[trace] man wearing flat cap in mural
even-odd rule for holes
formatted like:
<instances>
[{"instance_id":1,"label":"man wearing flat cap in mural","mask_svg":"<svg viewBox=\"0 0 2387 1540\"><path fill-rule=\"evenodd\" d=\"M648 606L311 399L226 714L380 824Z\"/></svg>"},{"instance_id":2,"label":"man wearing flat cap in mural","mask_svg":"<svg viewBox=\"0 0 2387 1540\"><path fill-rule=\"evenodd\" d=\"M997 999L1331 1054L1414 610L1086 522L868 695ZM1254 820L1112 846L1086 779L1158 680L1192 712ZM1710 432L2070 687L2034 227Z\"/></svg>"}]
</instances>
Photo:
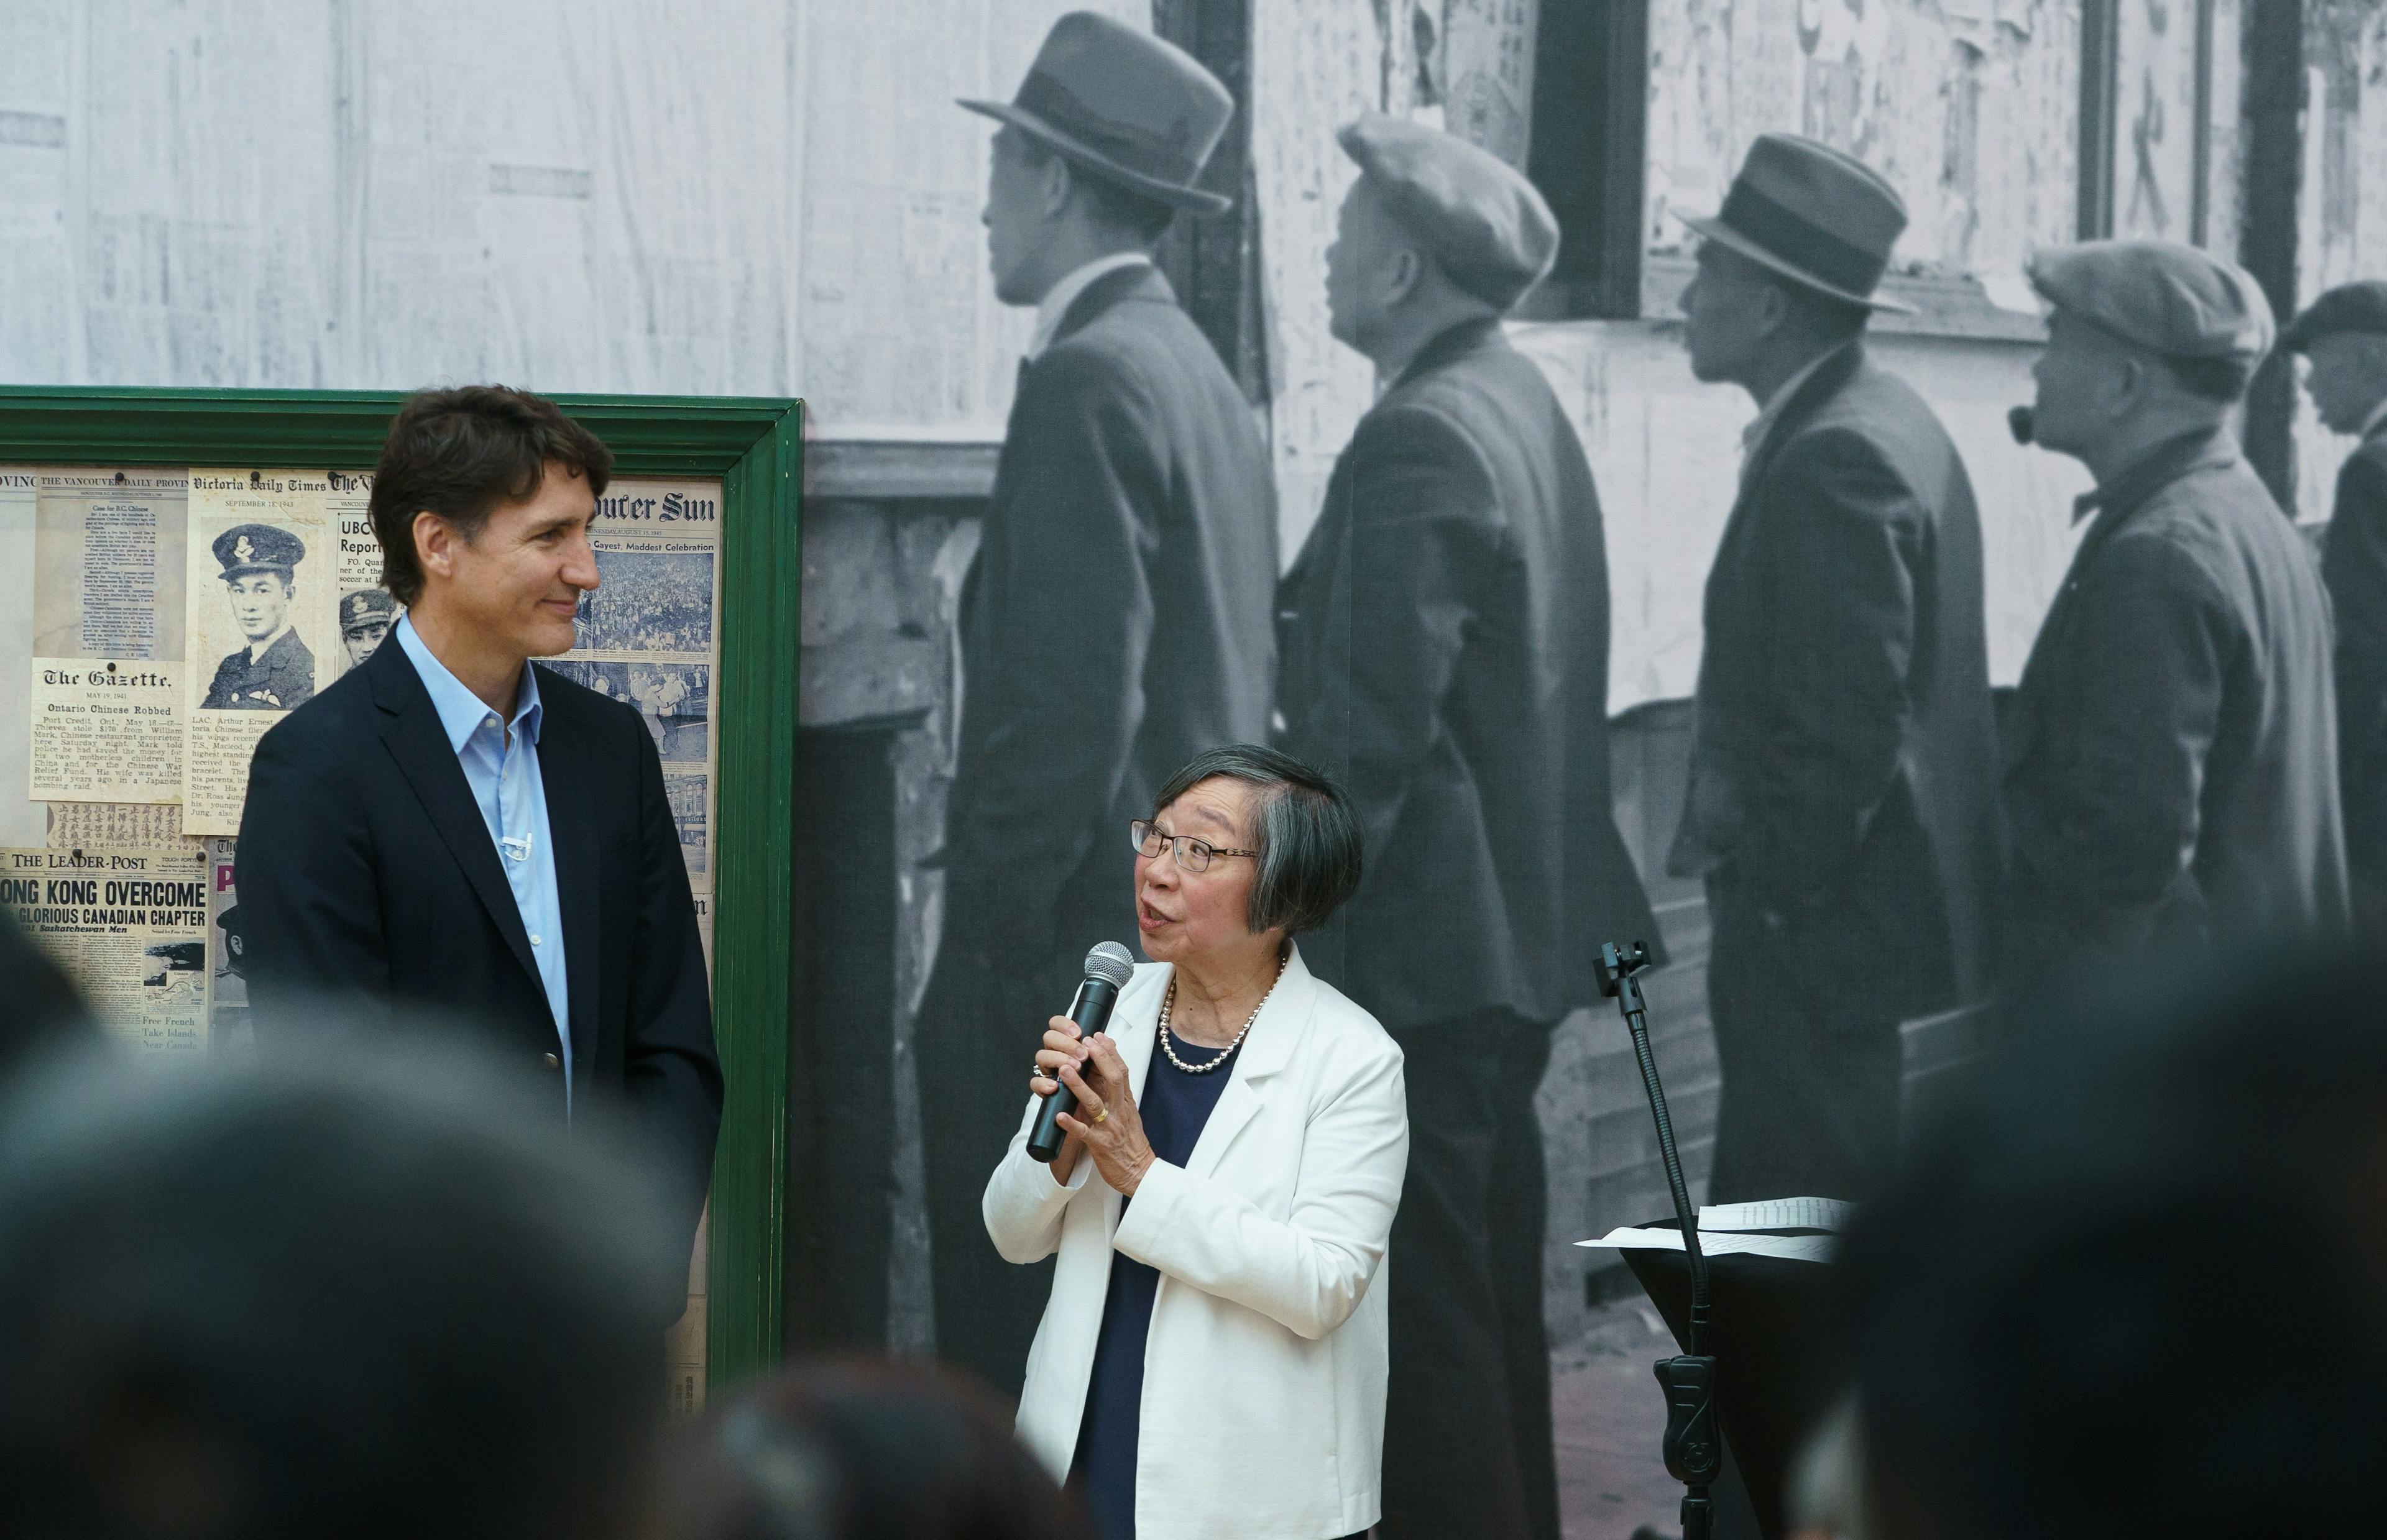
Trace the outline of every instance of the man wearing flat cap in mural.
<instances>
[{"instance_id":1,"label":"man wearing flat cap in mural","mask_svg":"<svg viewBox=\"0 0 2387 1540\"><path fill-rule=\"evenodd\" d=\"M2305 383L2321 423L2357 441L2340 469L2323 549L2322 576L2332 603L2340 780L2346 852L2355 917L2368 932L2387 928L2387 282L2370 279L2331 288L2292 322L2280 337L2280 347L2308 360Z\"/></svg>"},{"instance_id":2,"label":"man wearing flat cap in mural","mask_svg":"<svg viewBox=\"0 0 2387 1540\"><path fill-rule=\"evenodd\" d=\"M2077 504L2076 519L2093 517L2041 627L2024 673L2005 748L2004 801L2014 861L2007 940L2017 978L2062 964L2130 955L2151 948L2336 928L2349 903L2339 803L2329 602L2310 550L2243 458L2229 419L2272 340L2272 315L2262 291L2244 271L2192 246L2155 241L2101 241L2040 254L2027 274L2051 310L2030 429L2035 442L2086 464L2098 485Z\"/></svg>"},{"instance_id":3,"label":"man wearing flat cap in mural","mask_svg":"<svg viewBox=\"0 0 2387 1540\"><path fill-rule=\"evenodd\" d=\"M1341 918L1304 953L1392 1032L1405 1054L1411 1150L1387 1271L1390 1348L1382 1534L1558 1536L1542 1274L1547 1188L1534 1099L1559 1019L1599 997L1588 969L1602 940L1657 939L1650 909L1611 816L1607 729L1609 594L1600 509L1581 444L1546 378L1505 339L1500 317L1549 270L1559 246L1556 222L1530 182L1494 156L1447 133L1372 114L1340 133L1358 169L1326 260L1332 335L1373 361L1385 388L1335 465L1320 517L1279 595L1282 703L1290 749L1343 782L1362 821L1365 877Z\"/></svg>"},{"instance_id":4,"label":"man wearing flat cap in mural","mask_svg":"<svg viewBox=\"0 0 2387 1540\"><path fill-rule=\"evenodd\" d=\"M1716 1202L1798 1195L1858 1198L1885 1175L1897 1149L1903 1020L1985 997L1993 978L1991 928L1999 885L1994 728L1987 668L1981 537L1972 486L1952 440L1922 398L1871 360L1862 339L1872 312L1904 308L1875 294L1907 216L1896 190L1857 158L1796 135L1758 137L1716 217L1686 221L1700 236L1695 278L1681 298L1694 375L1744 387L1762 410L1745 433L1740 485L1707 582L1691 782L1669 864L1679 876L1705 876L1712 927L1709 986L1722 1083L1710 1192Z\"/></svg>"},{"instance_id":5,"label":"man wearing flat cap in mural","mask_svg":"<svg viewBox=\"0 0 2387 1540\"><path fill-rule=\"evenodd\" d=\"M998 120L984 219L997 297L1037 311L962 612L962 724L946 820L941 939L918 1022L938 1351L1015 1395L1049 1286L1049 1268L1007 1265L988 1239L980 1198L1021 1117L1020 1071L1051 1015L1067 1008L1092 944L1136 936L1128 823L1150 814L1152 794L1199 751L1265 736L1270 705L1276 528L1272 476L1252 409L1149 257L1175 214L1222 212L1230 201L1194 185L1234 110L1228 90L1181 50L1105 16L1077 11L1056 21L1013 101L961 104Z\"/></svg>"},{"instance_id":6,"label":"man wearing flat cap in mural","mask_svg":"<svg viewBox=\"0 0 2387 1540\"><path fill-rule=\"evenodd\" d=\"M295 569L307 556L304 543L285 530L272 525L246 524L222 532L212 543L233 615L247 642L221 662L201 705L203 709L291 710L314 694L314 656L289 624L289 611L295 592Z\"/></svg>"}]
</instances>

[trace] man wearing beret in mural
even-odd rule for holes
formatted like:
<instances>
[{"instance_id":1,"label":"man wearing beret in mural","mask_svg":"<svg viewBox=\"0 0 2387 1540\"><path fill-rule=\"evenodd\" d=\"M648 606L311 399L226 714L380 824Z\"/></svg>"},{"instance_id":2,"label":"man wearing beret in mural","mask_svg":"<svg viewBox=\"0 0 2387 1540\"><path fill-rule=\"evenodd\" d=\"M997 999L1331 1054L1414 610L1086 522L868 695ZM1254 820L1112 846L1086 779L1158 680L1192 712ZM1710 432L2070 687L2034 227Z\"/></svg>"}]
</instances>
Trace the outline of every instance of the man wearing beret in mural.
<instances>
[{"instance_id":1,"label":"man wearing beret in mural","mask_svg":"<svg viewBox=\"0 0 2387 1540\"><path fill-rule=\"evenodd\" d=\"M2156 241L2103 241L2040 254L2028 277L2051 308L2048 347L2035 366L2034 440L2085 463L2098 485L2078 502L2076 519L2092 516L2027 661L2006 747L2004 798L2015 864L2008 935L2017 973L2223 938L2243 940L2338 928L2349 906L2338 783L2329 600L2309 549L2242 456L2228 420L2272 341L2272 315L2261 288L2240 268L2192 246Z\"/></svg>"},{"instance_id":2,"label":"man wearing beret in mural","mask_svg":"<svg viewBox=\"0 0 2387 1540\"><path fill-rule=\"evenodd\" d=\"M314 694L314 657L289 623L289 611L295 593L295 569L307 554L303 542L287 531L267 524L245 524L223 532L211 544L234 617L247 642L221 661L201 708L290 711Z\"/></svg>"},{"instance_id":3,"label":"man wearing beret in mural","mask_svg":"<svg viewBox=\"0 0 2387 1540\"><path fill-rule=\"evenodd\" d=\"M1109 17L1080 10L1055 22L1013 101L960 104L997 120L984 221L997 298L1036 311L975 563L962 599L962 720L946 814L941 937L917 1021L938 1352L1016 1395L1050 1286L1050 1266L1013 1267L993 1249L980 1209L986 1182L1021 1118L1019 1075L1048 1017L1067 1006L1091 946L1137 935L1127 824L1150 814L1152 794L1199 751L1266 736L1270 699L1276 524L1272 477L1253 410L1150 258L1176 214L1222 212L1230 200L1194 185L1234 110L1228 90L1181 49Z\"/></svg>"},{"instance_id":4,"label":"man wearing beret in mural","mask_svg":"<svg viewBox=\"0 0 2387 1540\"><path fill-rule=\"evenodd\" d=\"M2321 569L2335 621L2335 682L2344 837L2355 915L2367 931L2387 927L2387 281L2367 280L2338 286L2319 297L2282 335L2280 345L2309 360L2305 383L2321 423L2357 441L2339 470Z\"/></svg>"},{"instance_id":5,"label":"man wearing beret in mural","mask_svg":"<svg viewBox=\"0 0 2387 1540\"><path fill-rule=\"evenodd\" d=\"M1546 204L1524 176L1486 151L1439 130L1372 113L1342 131L1341 145L1359 166L1326 262L1332 335L1373 361L1385 389L1336 463L1319 520L1279 592L1281 699L1289 748L1343 782L1362 821L1365 877L1343 916L1308 944L1315 967L1378 1017L1404 1051L1411 1155L1388 1255L1389 1364L1382 1534L1557 1537L1549 1370L1541 1294L1547 1186L1534 1100L1560 1019L1599 997L1589 969L1601 940L1659 940L1648 901L1612 817L1608 738L1609 589L1600 508L1581 443L1545 376L1507 341L1500 319L1551 267L1560 235Z\"/></svg>"},{"instance_id":6,"label":"man wearing beret in mural","mask_svg":"<svg viewBox=\"0 0 2387 1540\"><path fill-rule=\"evenodd\" d=\"M1794 134L1757 138L1716 216L1686 221L1700 236L1695 279L1681 298L1693 374L1743 387L1761 409L1745 434L1740 486L1707 583L1690 786L1670 863L1680 876L1705 876L1713 927L1708 985L1722 1081L1710 1193L1717 1203L1794 1195L1859 1198L1888 1172L1899 1135L1902 1020L1980 1000L1991 986L2000 857L1979 520L1967 472L1948 433L1921 396L1871 359L1863 337L1873 312L1904 308L1876 294L1907 215L1890 183L1853 157Z\"/></svg>"}]
</instances>

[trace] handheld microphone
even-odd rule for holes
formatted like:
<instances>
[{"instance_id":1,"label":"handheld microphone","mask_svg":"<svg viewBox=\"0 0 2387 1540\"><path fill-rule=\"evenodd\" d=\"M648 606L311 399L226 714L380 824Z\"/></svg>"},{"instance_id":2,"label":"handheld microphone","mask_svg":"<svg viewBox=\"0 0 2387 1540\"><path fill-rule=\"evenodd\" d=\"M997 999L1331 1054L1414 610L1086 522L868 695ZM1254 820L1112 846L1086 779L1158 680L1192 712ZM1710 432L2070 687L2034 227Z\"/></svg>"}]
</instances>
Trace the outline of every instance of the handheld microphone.
<instances>
[{"instance_id":1,"label":"handheld microphone","mask_svg":"<svg viewBox=\"0 0 2387 1540\"><path fill-rule=\"evenodd\" d=\"M1097 944L1085 958L1083 978L1067 1014L1085 1039L1105 1029L1121 989L1132 976L1133 957L1126 947L1113 940ZM1056 1121L1062 1113L1074 1113L1078 1105L1075 1093L1063 1083L1041 1105L1026 1145L1028 1155L1041 1163L1050 1163L1059 1154L1067 1134Z\"/></svg>"},{"instance_id":2,"label":"handheld microphone","mask_svg":"<svg viewBox=\"0 0 2387 1540\"><path fill-rule=\"evenodd\" d=\"M2034 441L2035 412L2033 407L2026 405L2011 408L2006 418L2011 433L2017 444L2029 445Z\"/></svg>"}]
</instances>

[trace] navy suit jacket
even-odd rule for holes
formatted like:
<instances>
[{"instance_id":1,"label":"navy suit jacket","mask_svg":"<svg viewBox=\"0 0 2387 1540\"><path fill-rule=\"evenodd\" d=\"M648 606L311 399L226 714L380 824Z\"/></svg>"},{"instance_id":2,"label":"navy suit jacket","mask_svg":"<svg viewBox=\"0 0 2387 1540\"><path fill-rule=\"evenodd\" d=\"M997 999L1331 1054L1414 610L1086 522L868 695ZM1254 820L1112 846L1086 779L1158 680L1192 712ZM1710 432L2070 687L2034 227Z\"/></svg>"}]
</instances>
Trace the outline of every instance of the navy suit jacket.
<instances>
[{"instance_id":1,"label":"navy suit jacket","mask_svg":"<svg viewBox=\"0 0 2387 1540\"><path fill-rule=\"evenodd\" d=\"M555 1025L499 856L430 697L403 649L388 644L264 735L251 765L236 860L247 983L261 1052L320 1026L326 999L367 1027L392 1002L478 1028L499 1052L554 1073ZM563 925L575 1100L613 1097L624 1103L631 1133L676 1203L676 1238L691 1243L710 1176L724 1090L713 1037L706 969L687 874L652 738L636 712L542 667L537 677L544 715L537 752L549 814ZM565 1097L559 1073L555 1106L560 1118Z\"/></svg>"}]
</instances>

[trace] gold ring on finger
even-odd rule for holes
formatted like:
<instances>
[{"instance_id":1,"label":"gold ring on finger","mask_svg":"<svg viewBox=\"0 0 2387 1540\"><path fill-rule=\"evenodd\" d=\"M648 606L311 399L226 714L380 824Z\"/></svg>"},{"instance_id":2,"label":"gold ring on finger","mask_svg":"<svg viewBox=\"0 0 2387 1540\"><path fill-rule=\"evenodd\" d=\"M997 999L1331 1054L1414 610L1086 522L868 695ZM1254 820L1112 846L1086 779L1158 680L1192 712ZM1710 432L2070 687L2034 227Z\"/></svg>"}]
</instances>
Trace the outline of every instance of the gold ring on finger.
<instances>
[{"instance_id":1,"label":"gold ring on finger","mask_svg":"<svg viewBox=\"0 0 2387 1540\"><path fill-rule=\"evenodd\" d=\"M1107 1118L1107 1108L1096 1110L1092 1119L1092 1124L1100 1125Z\"/></svg>"}]
</instances>

